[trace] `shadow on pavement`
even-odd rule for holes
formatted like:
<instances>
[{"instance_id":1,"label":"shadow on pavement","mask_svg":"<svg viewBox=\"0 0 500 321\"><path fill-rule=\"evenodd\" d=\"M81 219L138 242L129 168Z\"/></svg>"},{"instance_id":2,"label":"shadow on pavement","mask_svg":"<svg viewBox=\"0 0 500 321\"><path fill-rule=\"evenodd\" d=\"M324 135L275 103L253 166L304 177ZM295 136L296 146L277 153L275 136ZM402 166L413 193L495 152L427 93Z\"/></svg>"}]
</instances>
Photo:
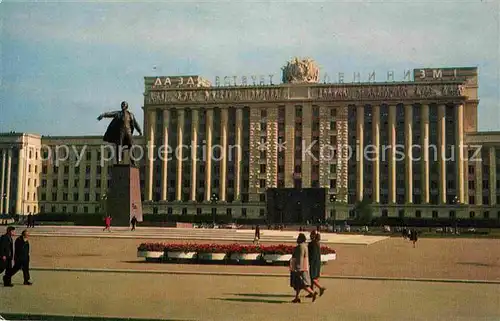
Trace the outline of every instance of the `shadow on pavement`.
<instances>
[{"instance_id":1,"label":"shadow on pavement","mask_svg":"<svg viewBox=\"0 0 500 321\"><path fill-rule=\"evenodd\" d=\"M42 315L24 314L0 313L0 320L7 320L12 321L16 320L37 321L41 320L46 321L156 321L160 319L158 319L148 319L126 318L102 317L78 316L52 315ZM160 320L167 321L191 321L193 320L166 319L162 319Z\"/></svg>"},{"instance_id":2,"label":"shadow on pavement","mask_svg":"<svg viewBox=\"0 0 500 321\"><path fill-rule=\"evenodd\" d=\"M254 298L210 298L213 300L225 301L236 302L254 303L258 303L277 304L282 304L291 302L292 301L274 300L269 300Z\"/></svg>"},{"instance_id":3,"label":"shadow on pavement","mask_svg":"<svg viewBox=\"0 0 500 321\"><path fill-rule=\"evenodd\" d=\"M268 297L273 298L271 297L280 298L289 298L293 299L295 295L291 294L272 294L252 293L227 293L224 295L230 295L248 297Z\"/></svg>"},{"instance_id":4,"label":"shadow on pavement","mask_svg":"<svg viewBox=\"0 0 500 321\"><path fill-rule=\"evenodd\" d=\"M492 267L495 265L491 264L487 264L478 262L457 262L457 264L462 265L480 266L483 267Z\"/></svg>"}]
</instances>

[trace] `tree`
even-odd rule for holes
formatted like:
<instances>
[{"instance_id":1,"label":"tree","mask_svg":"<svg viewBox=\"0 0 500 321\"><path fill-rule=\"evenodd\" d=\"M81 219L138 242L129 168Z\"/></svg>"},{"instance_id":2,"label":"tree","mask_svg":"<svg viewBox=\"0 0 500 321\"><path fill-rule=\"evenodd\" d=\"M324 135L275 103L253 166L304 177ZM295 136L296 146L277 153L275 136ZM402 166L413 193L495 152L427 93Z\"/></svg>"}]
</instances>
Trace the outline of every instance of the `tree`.
<instances>
[{"instance_id":1,"label":"tree","mask_svg":"<svg viewBox=\"0 0 500 321\"><path fill-rule=\"evenodd\" d=\"M373 211L372 209L370 200L366 199L363 199L363 200L355 204L356 221L363 225L370 225L372 221L373 217Z\"/></svg>"}]
</instances>

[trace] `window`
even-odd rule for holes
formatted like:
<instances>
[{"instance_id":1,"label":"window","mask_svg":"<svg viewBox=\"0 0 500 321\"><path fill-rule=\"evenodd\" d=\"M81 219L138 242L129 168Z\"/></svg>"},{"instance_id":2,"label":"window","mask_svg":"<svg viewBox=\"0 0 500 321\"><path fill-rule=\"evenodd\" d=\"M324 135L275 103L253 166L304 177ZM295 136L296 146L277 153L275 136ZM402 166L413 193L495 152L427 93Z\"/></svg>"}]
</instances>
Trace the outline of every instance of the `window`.
<instances>
[{"instance_id":1,"label":"window","mask_svg":"<svg viewBox=\"0 0 500 321\"><path fill-rule=\"evenodd\" d=\"M485 219L489 219L490 217L490 215L489 211L485 211L484 213L483 211L483 218Z\"/></svg>"},{"instance_id":2,"label":"window","mask_svg":"<svg viewBox=\"0 0 500 321\"><path fill-rule=\"evenodd\" d=\"M173 208L172 207L168 207L167 209L167 213L168 215L172 215L173 213Z\"/></svg>"},{"instance_id":3,"label":"window","mask_svg":"<svg viewBox=\"0 0 500 321\"><path fill-rule=\"evenodd\" d=\"M398 213L399 218L404 218L405 214L405 211L403 210L399 210Z\"/></svg>"},{"instance_id":4,"label":"window","mask_svg":"<svg viewBox=\"0 0 500 321\"><path fill-rule=\"evenodd\" d=\"M471 195L469 197L469 204L475 204L475 196Z\"/></svg>"},{"instance_id":5,"label":"window","mask_svg":"<svg viewBox=\"0 0 500 321\"><path fill-rule=\"evenodd\" d=\"M432 211L432 218L438 218L438 211Z\"/></svg>"},{"instance_id":6,"label":"window","mask_svg":"<svg viewBox=\"0 0 500 321\"><path fill-rule=\"evenodd\" d=\"M187 208L182 208L182 215L187 215Z\"/></svg>"},{"instance_id":7,"label":"window","mask_svg":"<svg viewBox=\"0 0 500 321\"><path fill-rule=\"evenodd\" d=\"M330 187L331 189L335 189L336 187L336 179L332 179L331 181L330 179Z\"/></svg>"},{"instance_id":8,"label":"window","mask_svg":"<svg viewBox=\"0 0 500 321\"><path fill-rule=\"evenodd\" d=\"M265 209L260 208L262 209L259 210L259 216L261 217L265 216Z\"/></svg>"},{"instance_id":9,"label":"window","mask_svg":"<svg viewBox=\"0 0 500 321\"><path fill-rule=\"evenodd\" d=\"M226 215L228 216L232 216L232 209L231 208L227 208L226 211Z\"/></svg>"},{"instance_id":10,"label":"window","mask_svg":"<svg viewBox=\"0 0 500 321\"><path fill-rule=\"evenodd\" d=\"M246 208L242 208L241 216L243 217L247 217L247 209ZM499 211L499 215L500 217L500 213Z\"/></svg>"},{"instance_id":11,"label":"window","mask_svg":"<svg viewBox=\"0 0 500 321\"><path fill-rule=\"evenodd\" d=\"M79 194L77 193L73 193L73 199L74 201L78 201L79 199Z\"/></svg>"},{"instance_id":12,"label":"window","mask_svg":"<svg viewBox=\"0 0 500 321\"><path fill-rule=\"evenodd\" d=\"M469 217L472 218L470 219L475 218L475 212L473 211L472 210L469 214Z\"/></svg>"},{"instance_id":13,"label":"window","mask_svg":"<svg viewBox=\"0 0 500 321\"><path fill-rule=\"evenodd\" d=\"M67 207L65 206L62 207L62 212L65 213L67 212Z\"/></svg>"},{"instance_id":14,"label":"window","mask_svg":"<svg viewBox=\"0 0 500 321\"><path fill-rule=\"evenodd\" d=\"M67 193L63 193L63 201L68 201L68 194Z\"/></svg>"},{"instance_id":15,"label":"window","mask_svg":"<svg viewBox=\"0 0 500 321\"><path fill-rule=\"evenodd\" d=\"M259 182L260 188L265 188L266 186L266 180L264 179L260 179Z\"/></svg>"},{"instance_id":16,"label":"window","mask_svg":"<svg viewBox=\"0 0 500 321\"><path fill-rule=\"evenodd\" d=\"M88 206L84 206L83 209L84 213L88 213Z\"/></svg>"},{"instance_id":17,"label":"window","mask_svg":"<svg viewBox=\"0 0 500 321\"><path fill-rule=\"evenodd\" d=\"M78 207L77 206L73 206L72 211L73 213L77 213L78 211Z\"/></svg>"},{"instance_id":18,"label":"window","mask_svg":"<svg viewBox=\"0 0 500 321\"><path fill-rule=\"evenodd\" d=\"M416 218L421 218L421 211L420 210L416 210L415 214Z\"/></svg>"},{"instance_id":19,"label":"window","mask_svg":"<svg viewBox=\"0 0 500 321\"><path fill-rule=\"evenodd\" d=\"M90 197L89 193L85 193L84 199L86 202L90 201Z\"/></svg>"},{"instance_id":20,"label":"window","mask_svg":"<svg viewBox=\"0 0 500 321\"><path fill-rule=\"evenodd\" d=\"M266 173L266 164L260 164L260 173Z\"/></svg>"},{"instance_id":21,"label":"window","mask_svg":"<svg viewBox=\"0 0 500 321\"><path fill-rule=\"evenodd\" d=\"M265 202L266 200L266 195L264 194L259 194L259 201L261 202Z\"/></svg>"},{"instance_id":22,"label":"window","mask_svg":"<svg viewBox=\"0 0 500 321\"><path fill-rule=\"evenodd\" d=\"M196 208L196 213L197 215L201 215L202 213L202 209L200 208Z\"/></svg>"}]
</instances>

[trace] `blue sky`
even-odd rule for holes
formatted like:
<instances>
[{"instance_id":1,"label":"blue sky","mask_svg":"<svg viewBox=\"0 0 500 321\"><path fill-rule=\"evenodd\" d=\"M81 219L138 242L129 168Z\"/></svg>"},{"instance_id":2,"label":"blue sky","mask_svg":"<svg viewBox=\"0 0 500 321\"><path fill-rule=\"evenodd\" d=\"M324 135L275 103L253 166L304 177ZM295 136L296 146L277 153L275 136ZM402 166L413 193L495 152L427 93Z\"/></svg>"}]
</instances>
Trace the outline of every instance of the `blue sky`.
<instances>
[{"instance_id":1,"label":"blue sky","mask_svg":"<svg viewBox=\"0 0 500 321\"><path fill-rule=\"evenodd\" d=\"M500 1L400 1L350 2L346 1L324 2L183 2L142 3L136 2L91 3L77 2L28 3L5 1L0 4L1 28L1 43L0 132L13 130L52 135L81 135L102 134L108 122L97 122L96 118L101 112L117 109L121 100L127 100L141 122L144 85L143 76L197 74L213 81L216 75L236 75L275 74L275 80L280 79L280 67L293 56L309 56L317 61L323 73L345 72L347 77L358 71L363 75L375 69L378 80L382 81L387 70L394 70L397 78L406 69L424 67L477 66L479 70L479 126L481 130L500 130Z\"/></svg>"}]
</instances>

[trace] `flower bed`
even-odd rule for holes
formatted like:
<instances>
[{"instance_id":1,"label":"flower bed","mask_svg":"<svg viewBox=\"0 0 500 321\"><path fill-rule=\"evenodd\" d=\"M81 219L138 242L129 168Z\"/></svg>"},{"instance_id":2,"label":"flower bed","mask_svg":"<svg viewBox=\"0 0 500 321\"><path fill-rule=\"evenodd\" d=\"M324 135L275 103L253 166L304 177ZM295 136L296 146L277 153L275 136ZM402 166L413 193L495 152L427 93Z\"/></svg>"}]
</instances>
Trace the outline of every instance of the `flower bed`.
<instances>
[{"instance_id":1,"label":"flower bed","mask_svg":"<svg viewBox=\"0 0 500 321\"><path fill-rule=\"evenodd\" d=\"M193 259L197 258L201 260L222 261L227 259L238 262L241 261L251 261L258 262L262 258L264 262L270 263L283 262L287 262L291 259L295 246L282 244L276 245L261 245L229 244L202 244L180 243L142 243L137 249L138 253L138 257L153 258L157 259L167 257L170 259ZM336 254L335 250L327 246L321 246L321 261L325 262L336 259Z\"/></svg>"}]
</instances>

